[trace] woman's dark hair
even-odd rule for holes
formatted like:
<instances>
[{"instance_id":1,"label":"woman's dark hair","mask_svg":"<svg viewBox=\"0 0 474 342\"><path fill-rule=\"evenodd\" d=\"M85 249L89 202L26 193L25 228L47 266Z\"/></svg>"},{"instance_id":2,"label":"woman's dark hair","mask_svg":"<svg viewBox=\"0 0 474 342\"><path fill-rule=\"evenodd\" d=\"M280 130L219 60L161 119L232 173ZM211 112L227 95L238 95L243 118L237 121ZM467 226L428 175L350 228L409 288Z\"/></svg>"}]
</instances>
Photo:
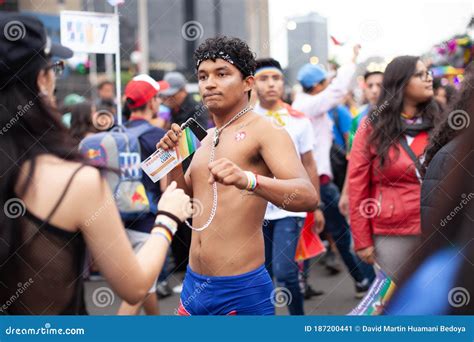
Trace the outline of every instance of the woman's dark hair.
<instances>
[{"instance_id":1,"label":"woman's dark hair","mask_svg":"<svg viewBox=\"0 0 474 342\"><path fill-rule=\"evenodd\" d=\"M453 102L455 98L456 92L457 92L455 87L449 84L445 85L440 87L445 90L447 105L448 106L452 105Z\"/></svg>"},{"instance_id":2,"label":"woman's dark hair","mask_svg":"<svg viewBox=\"0 0 474 342\"><path fill-rule=\"evenodd\" d=\"M456 95L451 104L445 111L442 116L444 120L437 126L436 126L425 153L425 159L423 165L424 170L426 170L435 155L440 149L457 136L464 131L459 125L468 122L469 118L468 114L474 111L474 105L473 101L474 95L474 64L465 70L465 77L460 90Z\"/></svg>"},{"instance_id":3,"label":"woman's dark hair","mask_svg":"<svg viewBox=\"0 0 474 342\"><path fill-rule=\"evenodd\" d=\"M71 113L71 123L70 132L75 141L78 143L89 133L94 133L99 131L94 127L92 120L92 105L89 101L73 105L64 107L63 110L64 113L69 112Z\"/></svg>"},{"instance_id":4,"label":"woman's dark hair","mask_svg":"<svg viewBox=\"0 0 474 342\"><path fill-rule=\"evenodd\" d=\"M419 57L413 56L401 56L392 60L388 65L384 73L381 95L375 107L369 114L367 119L373 129L368 142L371 145L375 146L377 155L379 156L382 167L387 160L389 148L397 142L402 133L402 125L401 114L403 110L404 94L404 90L410 79L416 73L416 67ZM433 98L425 102L418 105L419 112L421 112L424 119L434 122L437 118L438 114L438 107Z\"/></svg>"},{"instance_id":5,"label":"woman's dark hair","mask_svg":"<svg viewBox=\"0 0 474 342\"><path fill-rule=\"evenodd\" d=\"M45 154L51 154L64 160L75 161L83 161L75 143L68 130L61 122L61 113L40 94L37 83L37 76L41 70L37 68L34 72L18 75L8 86L0 89L0 152L2 160L0 167L1 180L0 185L0 208L5 209L5 205L9 200L23 196L31 184L36 165L36 157ZM17 229L15 220L2 212L0 216L0 266L14 249L18 240L19 229ZM30 161L31 165L26 181L15 191L21 168L25 161Z\"/></svg>"}]
</instances>

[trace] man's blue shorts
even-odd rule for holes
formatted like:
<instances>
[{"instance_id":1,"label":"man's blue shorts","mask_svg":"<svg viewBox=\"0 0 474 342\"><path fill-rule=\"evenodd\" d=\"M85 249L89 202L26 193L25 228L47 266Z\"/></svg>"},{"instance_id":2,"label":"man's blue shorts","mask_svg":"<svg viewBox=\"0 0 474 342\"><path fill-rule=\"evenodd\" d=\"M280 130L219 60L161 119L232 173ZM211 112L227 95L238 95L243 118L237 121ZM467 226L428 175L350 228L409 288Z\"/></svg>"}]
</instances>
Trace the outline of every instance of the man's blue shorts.
<instances>
[{"instance_id":1,"label":"man's blue shorts","mask_svg":"<svg viewBox=\"0 0 474 342\"><path fill-rule=\"evenodd\" d=\"M189 266L183 282L183 289L181 295L180 303L177 315L274 315L274 306L272 302L273 290L273 283L264 265L250 272L234 276L220 276L214 277L201 275L193 272Z\"/></svg>"}]
</instances>

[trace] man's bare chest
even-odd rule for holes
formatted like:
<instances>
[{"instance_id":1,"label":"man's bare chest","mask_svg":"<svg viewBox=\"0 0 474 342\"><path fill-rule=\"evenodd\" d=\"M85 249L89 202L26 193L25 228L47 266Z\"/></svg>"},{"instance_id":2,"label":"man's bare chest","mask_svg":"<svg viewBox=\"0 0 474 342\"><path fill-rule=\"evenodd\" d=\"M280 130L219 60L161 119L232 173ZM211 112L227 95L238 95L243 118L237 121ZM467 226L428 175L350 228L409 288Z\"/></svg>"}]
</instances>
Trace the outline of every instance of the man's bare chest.
<instances>
[{"instance_id":1,"label":"man's bare chest","mask_svg":"<svg viewBox=\"0 0 474 342\"><path fill-rule=\"evenodd\" d=\"M258 141L255 136L255 132L247 130L243 127L236 127L222 132L219 137L219 141L214 150L214 161L223 158L228 159L244 170L251 169L259 166L263 161L260 155ZM195 152L191 166L191 178L203 176L209 177L208 166L211 161L211 156L212 146L214 135L212 131L202 143L201 147Z\"/></svg>"}]
</instances>

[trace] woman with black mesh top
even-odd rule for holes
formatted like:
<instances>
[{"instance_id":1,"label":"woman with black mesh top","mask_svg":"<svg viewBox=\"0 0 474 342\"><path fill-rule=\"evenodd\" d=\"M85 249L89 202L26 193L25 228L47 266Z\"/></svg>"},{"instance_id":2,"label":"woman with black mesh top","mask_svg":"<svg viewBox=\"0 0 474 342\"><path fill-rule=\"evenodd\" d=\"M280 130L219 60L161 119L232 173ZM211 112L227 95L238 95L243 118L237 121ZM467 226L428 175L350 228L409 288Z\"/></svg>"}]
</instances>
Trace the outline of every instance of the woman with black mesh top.
<instances>
[{"instance_id":1,"label":"woman with black mesh top","mask_svg":"<svg viewBox=\"0 0 474 342\"><path fill-rule=\"evenodd\" d=\"M89 249L101 272L118 295L129 303L137 303L143 300L152 283L161 270L170 242L179 222L187 218L186 208L190 198L172 184L162 196L159 205L165 215L159 215L151 236L139 253L135 255L126 234L112 194L103 175L107 171L88 166L77 151L76 143L62 123L54 102L55 72L62 69L63 63L53 61L53 57L68 58L72 56L72 51L60 45L51 44L43 25L38 19L16 13L1 13L0 18L0 73L0 205L2 209L0 216L0 293L1 313L54 315L59 314L78 314L84 287L81 274L85 248ZM28 288L18 295L18 283L28 284Z\"/></svg>"}]
</instances>

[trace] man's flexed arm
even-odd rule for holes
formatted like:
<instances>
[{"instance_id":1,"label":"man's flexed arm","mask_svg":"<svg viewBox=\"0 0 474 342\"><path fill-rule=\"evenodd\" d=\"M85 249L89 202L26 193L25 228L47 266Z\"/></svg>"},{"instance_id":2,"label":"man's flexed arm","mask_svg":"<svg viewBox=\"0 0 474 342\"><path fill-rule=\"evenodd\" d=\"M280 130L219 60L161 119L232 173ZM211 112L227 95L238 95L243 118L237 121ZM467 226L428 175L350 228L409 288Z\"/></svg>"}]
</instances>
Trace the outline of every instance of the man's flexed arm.
<instances>
[{"instance_id":1,"label":"man's flexed arm","mask_svg":"<svg viewBox=\"0 0 474 342\"><path fill-rule=\"evenodd\" d=\"M275 177L273 178L257 175L258 181L258 185L254 192L256 194L276 205L286 210L295 212L310 211L314 211L317 207L319 201L317 193L310 181L306 172L301 163L300 158L296 151L291 138L285 130L274 128L267 120L259 120L258 125L263 125L257 131L266 133L259 136L260 153L267 166ZM248 183L248 179L246 173L241 168L231 161L225 158L222 158L208 165L211 173L209 180L211 182L215 181L227 185L233 185L240 189L247 189Z\"/></svg>"}]
</instances>

